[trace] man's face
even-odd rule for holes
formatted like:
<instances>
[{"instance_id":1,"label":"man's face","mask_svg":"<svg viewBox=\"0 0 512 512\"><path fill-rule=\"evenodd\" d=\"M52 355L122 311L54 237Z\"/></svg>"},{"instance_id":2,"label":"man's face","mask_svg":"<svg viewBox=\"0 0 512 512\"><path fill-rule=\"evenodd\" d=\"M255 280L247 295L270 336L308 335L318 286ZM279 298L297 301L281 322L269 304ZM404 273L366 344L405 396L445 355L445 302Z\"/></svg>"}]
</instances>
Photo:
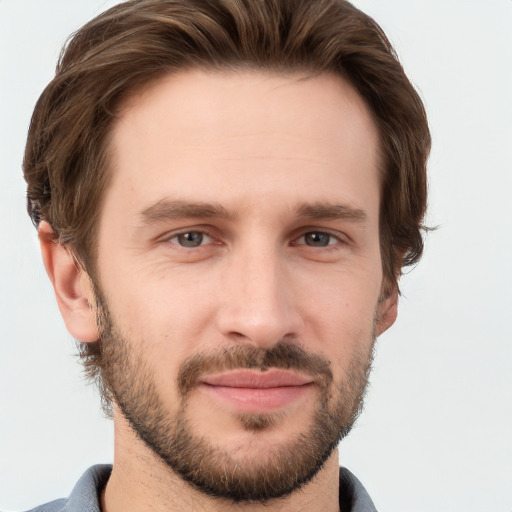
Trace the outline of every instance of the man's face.
<instances>
[{"instance_id":1,"label":"man's face","mask_svg":"<svg viewBox=\"0 0 512 512\"><path fill-rule=\"evenodd\" d=\"M212 73L190 71L164 78L131 98L123 107L112 134L113 177L105 196L99 229L98 262L99 317L108 368L104 375L124 416L155 454L202 491L238 500L271 498L289 493L316 473L351 426L362 400L374 339L391 322L390 299L379 301L382 279L378 226L380 193L377 131L367 109L355 91L338 77L327 75L309 78L248 72Z\"/></svg>"}]
</instances>

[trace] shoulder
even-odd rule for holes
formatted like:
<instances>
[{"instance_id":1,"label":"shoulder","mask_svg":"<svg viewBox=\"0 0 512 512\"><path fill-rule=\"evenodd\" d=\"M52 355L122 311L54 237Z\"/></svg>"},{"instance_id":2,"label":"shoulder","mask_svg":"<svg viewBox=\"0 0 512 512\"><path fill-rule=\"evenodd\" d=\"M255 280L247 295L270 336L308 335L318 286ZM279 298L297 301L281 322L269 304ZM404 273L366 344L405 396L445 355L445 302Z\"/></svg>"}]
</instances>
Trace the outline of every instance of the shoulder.
<instances>
[{"instance_id":1,"label":"shoulder","mask_svg":"<svg viewBox=\"0 0 512 512\"><path fill-rule=\"evenodd\" d=\"M36 507L26 512L100 512L100 496L103 489L106 484L111 473L112 465L95 465L90 468L84 473L75 486L68 498L59 499Z\"/></svg>"},{"instance_id":2,"label":"shoulder","mask_svg":"<svg viewBox=\"0 0 512 512\"><path fill-rule=\"evenodd\" d=\"M374 504L366 490L360 481L347 469L343 467L340 467L339 476L339 485L340 509L352 512L377 512Z\"/></svg>"}]
</instances>

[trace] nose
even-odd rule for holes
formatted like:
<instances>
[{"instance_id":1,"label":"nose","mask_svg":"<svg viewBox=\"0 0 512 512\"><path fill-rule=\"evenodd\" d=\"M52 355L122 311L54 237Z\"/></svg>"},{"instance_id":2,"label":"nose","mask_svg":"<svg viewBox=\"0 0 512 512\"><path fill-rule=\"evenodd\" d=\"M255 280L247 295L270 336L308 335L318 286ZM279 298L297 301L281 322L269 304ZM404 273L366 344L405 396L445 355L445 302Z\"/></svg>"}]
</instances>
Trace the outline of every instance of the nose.
<instances>
[{"instance_id":1,"label":"nose","mask_svg":"<svg viewBox=\"0 0 512 512\"><path fill-rule=\"evenodd\" d=\"M282 260L278 250L265 250L249 251L244 256L233 257L225 270L220 292L223 296L220 301L221 305L218 311L217 321L218 327L223 336L240 343L246 343L263 348L268 348L281 340L291 340L299 336L302 326L302 319L297 304L298 298L293 285L293 275Z\"/></svg>"}]
</instances>

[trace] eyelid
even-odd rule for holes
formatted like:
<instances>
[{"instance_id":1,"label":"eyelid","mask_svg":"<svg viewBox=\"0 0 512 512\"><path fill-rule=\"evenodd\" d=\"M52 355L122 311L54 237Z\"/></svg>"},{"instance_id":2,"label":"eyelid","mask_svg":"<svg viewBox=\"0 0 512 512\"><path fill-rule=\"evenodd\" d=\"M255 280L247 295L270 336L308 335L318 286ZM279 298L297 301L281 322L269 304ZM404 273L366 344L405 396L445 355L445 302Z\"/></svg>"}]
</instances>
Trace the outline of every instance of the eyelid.
<instances>
[{"instance_id":1,"label":"eyelid","mask_svg":"<svg viewBox=\"0 0 512 512\"><path fill-rule=\"evenodd\" d=\"M167 232L155 239L156 243L172 243L172 245L188 249L175 242L170 241L181 235L188 233L201 233L210 239L209 242L201 244L197 249L213 243L222 244L219 240L219 235L214 233L215 229L210 226L201 225L197 226L191 226L180 228ZM335 239L339 244L346 245L351 243L352 239L346 234L340 231L323 227L310 226L306 226L296 230L292 235L290 245L303 245L314 249L322 247L307 246L305 243L298 243L298 240L310 233L320 233L325 234ZM336 243L326 245L324 248L328 248L337 245Z\"/></svg>"},{"instance_id":2,"label":"eyelid","mask_svg":"<svg viewBox=\"0 0 512 512\"><path fill-rule=\"evenodd\" d=\"M167 240L171 243L187 249L196 249L210 244L212 240L213 240L211 236L204 232L198 231L184 231L186 232L176 234ZM178 239L181 236L187 234L192 234L190 233L198 234L202 235L201 243L195 247L187 247L183 245L178 242L173 242L174 239Z\"/></svg>"},{"instance_id":3,"label":"eyelid","mask_svg":"<svg viewBox=\"0 0 512 512\"><path fill-rule=\"evenodd\" d=\"M352 241L347 235L339 231L326 228L310 227L308 226L299 230L297 234L294 238L292 242L293 245L307 245L302 243L298 244L298 240L304 237L308 234L312 233L325 234L335 239L338 243L343 244L348 244ZM323 248L331 247L337 244L329 244ZM316 248L312 246L306 246L314 248Z\"/></svg>"},{"instance_id":4,"label":"eyelid","mask_svg":"<svg viewBox=\"0 0 512 512\"><path fill-rule=\"evenodd\" d=\"M319 232L308 232L301 236L297 239L296 243L300 245L306 245L310 247L328 247L340 242L339 238L329 233L323 232L317 231ZM305 240L306 236L311 234L314 234L327 235L331 240L324 246L319 245L319 246L308 245ZM304 243L298 241L302 239L304 239ZM334 239L334 243L330 243L333 241Z\"/></svg>"},{"instance_id":5,"label":"eyelid","mask_svg":"<svg viewBox=\"0 0 512 512\"><path fill-rule=\"evenodd\" d=\"M216 237L212 234L212 230L205 226L194 226L190 227L178 229L168 232L161 236L157 238L157 243L163 242L164 243L170 243L175 246L182 247L180 244L170 241L182 235L188 233L200 233L209 238L210 242L201 245L196 248L205 246L210 244L215 241Z\"/></svg>"}]
</instances>

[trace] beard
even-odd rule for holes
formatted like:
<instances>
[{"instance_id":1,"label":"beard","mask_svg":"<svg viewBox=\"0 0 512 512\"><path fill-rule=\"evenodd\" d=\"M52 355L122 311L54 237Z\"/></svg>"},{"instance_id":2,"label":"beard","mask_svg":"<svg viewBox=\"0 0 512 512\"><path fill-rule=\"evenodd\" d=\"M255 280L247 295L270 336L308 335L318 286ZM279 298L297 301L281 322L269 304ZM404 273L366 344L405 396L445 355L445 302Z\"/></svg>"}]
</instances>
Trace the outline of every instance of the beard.
<instances>
[{"instance_id":1,"label":"beard","mask_svg":"<svg viewBox=\"0 0 512 512\"><path fill-rule=\"evenodd\" d=\"M176 383L180 399L179 408L175 414L170 414L163 398L157 389L153 369L142 353L137 353L135 340L130 340L122 334L109 311L107 301L97 292L97 317L100 333L99 348L101 352L100 385L107 397L113 400L135 433L159 459L184 480L203 493L236 502L266 502L271 499L283 497L297 490L313 479L340 442L350 431L362 408L373 356L374 335L368 352L356 354L341 381L335 383L329 362L324 357L307 352L296 343L283 340L268 349L242 345L226 347L214 352L194 354L181 364ZM241 456L237 449L221 448L196 431L189 414L190 397L201 377L218 371L240 369L258 369L263 372L271 368L296 370L312 377L318 387L319 399L314 405L309 424L286 441L274 447L265 442L265 435L278 427L285 419L283 412L257 414L247 413L232 414L243 429L261 437L250 456ZM368 347L367 339L361 346Z\"/></svg>"}]
</instances>

